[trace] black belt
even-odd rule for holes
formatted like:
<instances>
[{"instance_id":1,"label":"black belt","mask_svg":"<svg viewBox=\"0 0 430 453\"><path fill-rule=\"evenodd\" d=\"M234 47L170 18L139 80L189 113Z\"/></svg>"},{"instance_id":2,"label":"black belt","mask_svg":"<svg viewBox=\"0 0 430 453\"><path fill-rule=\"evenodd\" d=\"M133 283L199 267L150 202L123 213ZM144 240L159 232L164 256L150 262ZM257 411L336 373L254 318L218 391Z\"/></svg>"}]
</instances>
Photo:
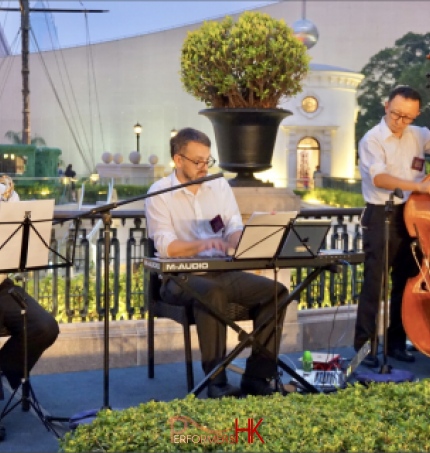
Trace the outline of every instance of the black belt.
<instances>
[{"instance_id":1,"label":"black belt","mask_svg":"<svg viewBox=\"0 0 430 453\"><path fill-rule=\"evenodd\" d=\"M397 224L404 224L404 211L405 203L400 204L393 204L390 210L392 219L393 222ZM386 212L386 205L383 204L379 205L368 203L366 203L366 209L369 209L369 212L373 212L375 216L381 217L385 216Z\"/></svg>"},{"instance_id":2,"label":"black belt","mask_svg":"<svg viewBox=\"0 0 430 453\"><path fill-rule=\"evenodd\" d=\"M378 209L385 209L386 205L384 204L378 204L366 203L366 207L370 207ZM393 204L392 207L394 209L403 209L405 205L405 203L401 203L403 204Z\"/></svg>"}]
</instances>

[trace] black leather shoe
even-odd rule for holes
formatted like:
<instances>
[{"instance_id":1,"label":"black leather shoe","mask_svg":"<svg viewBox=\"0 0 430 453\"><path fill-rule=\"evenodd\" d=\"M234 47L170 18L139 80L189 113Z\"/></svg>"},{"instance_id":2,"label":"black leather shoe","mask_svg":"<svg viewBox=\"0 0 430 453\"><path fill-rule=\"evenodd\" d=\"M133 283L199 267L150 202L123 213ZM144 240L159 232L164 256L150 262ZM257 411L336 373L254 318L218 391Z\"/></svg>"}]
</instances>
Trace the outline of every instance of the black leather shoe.
<instances>
[{"instance_id":1,"label":"black leather shoe","mask_svg":"<svg viewBox=\"0 0 430 453\"><path fill-rule=\"evenodd\" d=\"M415 362L415 357L409 352L405 350L397 349L393 349L395 350L389 350L387 353L388 356L402 362L412 363Z\"/></svg>"},{"instance_id":2,"label":"black leather shoe","mask_svg":"<svg viewBox=\"0 0 430 453\"><path fill-rule=\"evenodd\" d=\"M228 383L222 384L216 384L212 383L208 385L207 394L209 398L219 398L231 396L240 396L241 392L240 388L234 386Z\"/></svg>"},{"instance_id":3,"label":"black leather shoe","mask_svg":"<svg viewBox=\"0 0 430 453\"><path fill-rule=\"evenodd\" d=\"M377 357L369 354L363 359L362 364L370 368L375 368L379 366L379 361Z\"/></svg>"},{"instance_id":4,"label":"black leather shoe","mask_svg":"<svg viewBox=\"0 0 430 453\"><path fill-rule=\"evenodd\" d=\"M244 375L243 374L241 382L241 388L244 393L254 395L270 395L276 392L276 390L271 384L269 380L262 378L256 378Z\"/></svg>"}]
</instances>

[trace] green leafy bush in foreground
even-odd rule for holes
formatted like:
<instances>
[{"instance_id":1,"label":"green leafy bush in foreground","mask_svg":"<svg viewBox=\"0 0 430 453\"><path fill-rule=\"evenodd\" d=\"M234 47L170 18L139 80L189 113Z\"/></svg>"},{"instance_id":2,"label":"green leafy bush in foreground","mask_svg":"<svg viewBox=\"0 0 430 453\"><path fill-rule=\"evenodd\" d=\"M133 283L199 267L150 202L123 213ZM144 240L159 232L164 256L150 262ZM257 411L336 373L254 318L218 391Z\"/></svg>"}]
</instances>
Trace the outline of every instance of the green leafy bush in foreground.
<instances>
[{"instance_id":1,"label":"green leafy bush in foreground","mask_svg":"<svg viewBox=\"0 0 430 453\"><path fill-rule=\"evenodd\" d=\"M291 394L283 398L278 394L268 397L249 397L242 399L226 398L219 400L204 400L189 396L169 402L148 402L136 407L121 411L104 410L99 413L96 420L88 425L83 425L60 441L60 452L88 452L221 451L327 452L429 452L430 448L429 406L430 400L430 379L416 383L388 384L372 384L368 389L358 383L336 393L312 395ZM256 428L264 443L259 438L254 430L253 443L248 443L248 434L244 432L238 433L238 443L235 443L235 418L239 428L246 428L250 419L255 427L261 418L261 424ZM176 421L179 417L188 422L188 426ZM181 433L184 441L179 443Z\"/></svg>"}]
</instances>

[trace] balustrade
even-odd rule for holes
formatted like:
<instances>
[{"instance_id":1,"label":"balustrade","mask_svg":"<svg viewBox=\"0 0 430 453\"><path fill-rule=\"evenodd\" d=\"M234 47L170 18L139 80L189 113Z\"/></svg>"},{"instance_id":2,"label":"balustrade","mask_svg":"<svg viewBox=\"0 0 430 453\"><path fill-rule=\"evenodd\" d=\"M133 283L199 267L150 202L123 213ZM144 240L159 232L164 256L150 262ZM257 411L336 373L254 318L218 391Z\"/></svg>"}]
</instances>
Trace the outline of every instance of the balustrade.
<instances>
[{"instance_id":1,"label":"balustrade","mask_svg":"<svg viewBox=\"0 0 430 453\"><path fill-rule=\"evenodd\" d=\"M72 267L28 272L23 282L27 291L61 322L70 322L102 320L104 316L104 229L100 228L98 235L91 235L91 241L88 233L100 218L100 214L81 218L78 228L77 243ZM110 244L110 255L109 310L111 319L141 319L145 317L146 310L145 299L145 274L142 263L145 254L146 236L146 226L143 211L113 210ZM356 303L362 284L362 265L351 265L344 263L336 266L336 272L326 271L303 292L299 301L299 309L318 308ZM332 218L332 227L326 239L325 249L340 249L350 251L362 251L361 229L359 225L360 208L326 208L324 209L305 209L300 212L300 217L313 218ZM51 247L65 256L70 257L73 250L74 224L70 219L79 214L79 211L72 212L56 211L51 243ZM306 268L291 269L291 287L294 287L302 281L310 270ZM56 262L55 254L51 254L51 263Z\"/></svg>"}]
</instances>

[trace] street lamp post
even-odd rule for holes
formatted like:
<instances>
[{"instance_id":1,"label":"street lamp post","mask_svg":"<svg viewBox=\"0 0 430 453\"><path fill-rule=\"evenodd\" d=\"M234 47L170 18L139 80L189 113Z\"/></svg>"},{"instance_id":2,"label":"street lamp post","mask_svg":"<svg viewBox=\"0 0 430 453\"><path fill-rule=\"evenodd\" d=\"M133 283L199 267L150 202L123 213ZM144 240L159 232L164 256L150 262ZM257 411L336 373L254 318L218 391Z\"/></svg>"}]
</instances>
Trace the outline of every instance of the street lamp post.
<instances>
[{"instance_id":1,"label":"street lamp post","mask_svg":"<svg viewBox=\"0 0 430 453\"><path fill-rule=\"evenodd\" d=\"M134 126L134 131L136 135L136 140L137 152L140 152L140 135L142 130L142 126L137 122Z\"/></svg>"}]
</instances>

